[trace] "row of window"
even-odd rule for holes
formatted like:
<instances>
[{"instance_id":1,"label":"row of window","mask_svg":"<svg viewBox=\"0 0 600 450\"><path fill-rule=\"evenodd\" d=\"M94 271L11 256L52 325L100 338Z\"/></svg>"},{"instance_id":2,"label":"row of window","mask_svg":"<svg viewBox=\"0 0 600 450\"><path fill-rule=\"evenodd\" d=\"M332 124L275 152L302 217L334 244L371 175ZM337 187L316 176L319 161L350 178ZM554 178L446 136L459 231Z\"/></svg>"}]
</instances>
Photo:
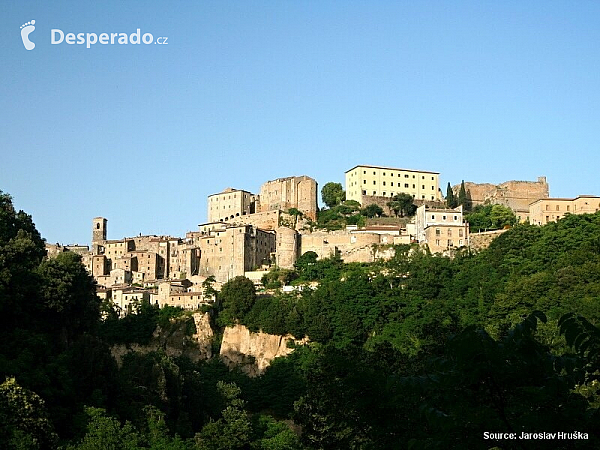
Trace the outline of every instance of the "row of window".
<instances>
[{"instance_id":1,"label":"row of window","mask_svg":"<svg viewBox=\"0 0 600 450\"><path fill-rule=\"evenodd\" d=\"M408 174L404 174L404 178L409 178L409 176ZM389 173L389 176L392 177L394 176L394 173ZM377 171L373 171L373 175L377 175ZM363 174L366 175L367 173L366 169L365 171L364 169ZM383 171L382 176L386 176L386 172L384 172ZM435 180L435 177L433 176L432 175L431 180ZM412 175L413 180L415 178L417 177L414 175ZM397 174L397 177L401 177L401 174ZM423 174L422 177L423 181L425 178L425 177ZM351 176L354 176L354 173L352 173Z\"/></svg>"},{"instance_id":2,"label":"row of window","mask_svg":"<svg viewBox=\"0 0 600 450\"><path fill-rule=\"evenodd\" d=\"M436 215L431 215L431 220L436 220ZM456 221L458 220L458 216L456 215L454 215L453 218L454 221ZM447 220L447 216L446 215L442 215L442 220Z\"/></svg>"},{"instance_id":3,"label":"row of window","mask_svg":"<svg viewBox=\"0 0 600 450\"><path fill-rule=\"evenodd\" d=\"M461 227L458 231L458 235L459 237L463 237L464 235L464 231ZM442 231L440 228L436 228L436 236L440 236L442 235ZM453 235L453 231L452 229L448 229L447 232L447 236L450 237Z\"/></svg>"},{"instance_id":4,"label":"row of window","mask_svg":"<svg viewBox=\"0 0 600 450\"><path fill-rule=\"evenodd\" d=\"M454 246L453 241L449 239L448 241L447 239L447 247L452 247ZM436 239L435 243L436 243L437 246L441 246L440 239ZM458 243L459 246L463 246L463 240L459 240Z\"/></svg>"},{"instance_id":5,"label":"row of window","mask_svg":"<svg viewBox=\"0 0 600 450\"><path fill-rule=\"evenodd\" d=\"M372 194L368 194L366 190L362 190L362 195L367 195L378 196L377 191L372 191ZM388 196L387 192L385 191L383 191L381 196L385 197ZM392 197L396 194L394 192L390 192L389 196ZM420 199L425 200L426 195L422 195ZM435 200L435 196L431 196L431 201ZM413 198L416 198L416 194L412 193Z\"/></svg>"}]
</instances>

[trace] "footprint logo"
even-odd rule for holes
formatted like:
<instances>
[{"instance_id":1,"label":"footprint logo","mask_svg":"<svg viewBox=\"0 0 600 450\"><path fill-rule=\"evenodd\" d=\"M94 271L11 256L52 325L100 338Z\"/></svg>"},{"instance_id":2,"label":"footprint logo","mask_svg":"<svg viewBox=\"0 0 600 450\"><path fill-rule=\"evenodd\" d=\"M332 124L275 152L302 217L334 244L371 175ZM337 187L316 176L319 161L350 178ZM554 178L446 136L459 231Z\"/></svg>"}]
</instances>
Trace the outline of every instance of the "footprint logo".
<instances>
[{"instance_id":1,"label":"footprint logo","mask_svg":"<svg viewBox=\"0 0 600 450\"><path fill-rule=\"evenodd\" d=\"M31 42L29 39L29 34L35 30L35 20L31 20L31 21L24 24L20 27L21 29L21 35L23 43L26 49L27 50L31 50L35 48L35 43Z\"/></svg>"}]
</instances>

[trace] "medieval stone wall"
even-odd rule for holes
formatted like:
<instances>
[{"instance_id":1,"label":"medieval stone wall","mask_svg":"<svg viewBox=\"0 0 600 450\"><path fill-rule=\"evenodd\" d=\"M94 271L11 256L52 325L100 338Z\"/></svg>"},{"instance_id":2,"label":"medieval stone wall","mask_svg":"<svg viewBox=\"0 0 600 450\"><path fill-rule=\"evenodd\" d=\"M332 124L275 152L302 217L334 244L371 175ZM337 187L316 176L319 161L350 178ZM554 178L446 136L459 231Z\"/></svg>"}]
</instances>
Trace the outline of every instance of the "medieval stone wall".
<instances>
[{"instance_id":1,"label":"medieval stone wall","mask_svg":"<svg viewBox=\"0 0 600 450\"><path fill-rule=\"evenodd\" d=\"M549 186L545 177L541 176L537 181L508 181L497 185L486 183L481 184L469 182L465 182L465 188L470 197L473 206L479 205L487 203L504 205L512 209L521 221L527 220L529 216L529 205L537 200L549 197ZM460 185L455 185L453 190L457 196L460 190Z\"/></svg>"}]
</instances>

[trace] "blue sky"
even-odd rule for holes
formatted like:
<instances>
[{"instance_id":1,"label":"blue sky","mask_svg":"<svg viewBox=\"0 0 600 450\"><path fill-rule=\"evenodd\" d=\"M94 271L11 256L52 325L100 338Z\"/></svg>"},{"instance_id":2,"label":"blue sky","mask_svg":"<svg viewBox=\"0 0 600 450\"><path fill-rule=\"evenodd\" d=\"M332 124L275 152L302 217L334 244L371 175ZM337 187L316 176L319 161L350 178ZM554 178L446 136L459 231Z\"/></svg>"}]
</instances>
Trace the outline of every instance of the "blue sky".
<instances>
[{"instance_id":1,"label":"blue sky","mask_svg":"<svg viewBox=\"0 0 600 450\"><path fill-rule=\"evenodd\" d=\"M229 186L257 192L264 181L286 176L310 175L321 185L331 181L343 183L345 171L360 163L440 172L442 186L468 181L498 183L509 180L533 180L545 174L552 196L600 195L597 163L600 144L600 2L511 1L493 2L311 1L164 1L4 1L0 3L0 190L12 194L16 207L29 213L48 242L89 244L92 217L108 217L108 236L113 239L144 233L182 236L206 220L206 197ZM74 33L134 33L138 29L156 37L168 36L167 45L51 45L51 28ZM34 18L36 29L29 35L36 49L24 49L19 27Z\"/></svg>"}]
</instances>

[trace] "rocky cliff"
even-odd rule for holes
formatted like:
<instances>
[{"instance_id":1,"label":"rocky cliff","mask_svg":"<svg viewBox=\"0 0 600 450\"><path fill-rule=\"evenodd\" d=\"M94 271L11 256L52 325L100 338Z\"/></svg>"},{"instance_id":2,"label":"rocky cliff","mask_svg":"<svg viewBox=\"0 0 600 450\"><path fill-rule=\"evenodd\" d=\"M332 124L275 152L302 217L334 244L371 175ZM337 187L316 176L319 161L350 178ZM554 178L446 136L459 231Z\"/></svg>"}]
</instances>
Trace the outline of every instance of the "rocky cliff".
<instances>
[{"instance_id":1,"label":"rocky cliff","mask_svg":"<svg viewBox=\"0 0 600 450\"><path fill-rule=\"evenodd\" d=\"M302 344L306 342L306 338L302 340L297 340L291 335L282 336L263 333L252 333L249 329L242 325L237 325L232 327L226 327L223 334L223 338L220 351L220 356L224 363L231 368L238 366L243 371L250 376L256 376L262 374L270 364L272 360L278 357L287 355L293 352L293 348L288 348L288 340L298 344Z\"/></svg>"}]
</instances>

